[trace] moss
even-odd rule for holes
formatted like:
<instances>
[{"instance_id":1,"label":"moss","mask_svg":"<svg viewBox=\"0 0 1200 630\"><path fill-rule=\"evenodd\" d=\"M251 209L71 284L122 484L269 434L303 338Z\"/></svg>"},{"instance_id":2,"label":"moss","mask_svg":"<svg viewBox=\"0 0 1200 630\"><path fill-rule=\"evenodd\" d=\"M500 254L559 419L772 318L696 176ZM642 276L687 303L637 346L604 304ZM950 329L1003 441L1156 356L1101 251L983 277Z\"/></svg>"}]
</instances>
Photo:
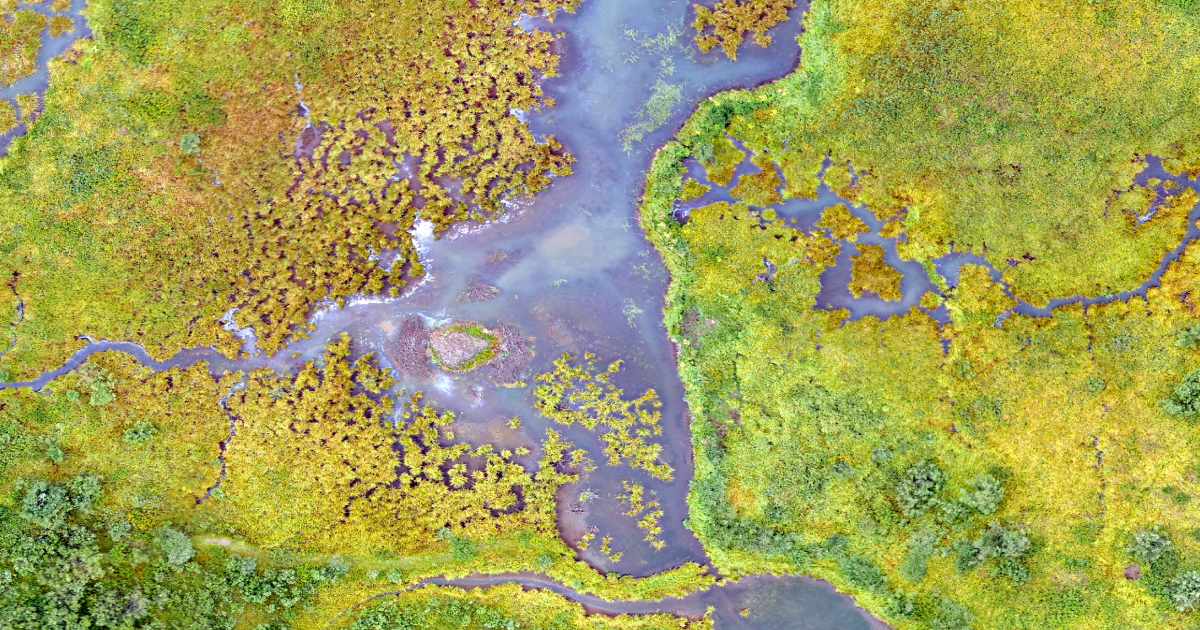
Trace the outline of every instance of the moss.
<instances>
[{"instance_id":1,"label":"moss","mask_svg":"<svg viewBox=\"0 0 1200 630\"><path fill-rule=\"evenodd\" d=\"M787 11L797 6L793 0L720 0L713 9L694 4L696 15L693 25L697 33L695 40L701 51L708 52L719 45L729 59L736 60L738 51L746 34L751 34L758 45L766 49L771 43L773 38L765 33L771 28L787 19Z\"/></svg>"},{"instance_id":2,"label":"moss","mask_svg":"<svg viewBox=\"0 0 1200 630\"><path fill-rule=\"evenodd\" d=\"M853 241L857 239L857 235L871 231L866 223L852 214L844 204L839 203L824 210L820 220L816 225L817 227L827 229L834 238Z\"/></svg>"},{"instance_id":3,"label":"moss","mask_svg":"<svg viewBox=\"0 0 1200 630\"><path fill-rule=\"evenodd\" d=\"M70 32L74 29L74 20L69 16L52 16L49 21L49 32L51 37L57 37Z\"/></svg>"},{"instance_id":4,"label":"moss","mask_svg":"<svg viewBox=\"0 0 1200 630\"><path fill-rule=\"evenodd\" d=\"M857 299L865 292L871 292L885 300L892 301L901 299L900 284L903 275L884 260L884 247L877 245L858 244L860 254L852 258L852 276L848 288Z\"/></svg>"},{"instance_id":5,"label":"moss","mask_svg":"<svg viewBox=\"0 0 1200 630\"><path fill-rule=\"evenodd\" d=\"M12 102L5 99L0 101L0 133L6 133L14 128L18 125L18 120L17 111Z\"/></svg>"},{"instance_id":6,"label":"moss","mask_svg":"<svg viewBox=\"0 0 1200 630\"><path fill-rule=\"evenodd\" d=\"M46 18L39 12L29 9L15 10L10 15L0 16L0 75L0 85L6 86L34 72L40 43L40 35L46 23Z\"/></svg>"}]
</instances>

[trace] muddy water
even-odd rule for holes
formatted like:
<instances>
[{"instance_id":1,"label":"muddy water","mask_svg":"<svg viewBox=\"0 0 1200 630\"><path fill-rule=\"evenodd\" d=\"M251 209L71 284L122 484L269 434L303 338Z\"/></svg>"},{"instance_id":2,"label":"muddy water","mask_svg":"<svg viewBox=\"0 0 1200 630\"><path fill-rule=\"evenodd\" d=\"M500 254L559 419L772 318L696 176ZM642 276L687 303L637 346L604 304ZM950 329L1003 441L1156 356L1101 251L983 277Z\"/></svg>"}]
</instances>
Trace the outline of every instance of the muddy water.
<instances>
[{"instance_id":1,"label":"muddy water","mask_svg":"<svg viewBox=\"0 0 1200 630\"><path fill-rule=\"evenodd\" d=\"M83 15L86 0L71 0L69 10L58 12L50 10L50 3L45 1L32 4L24 2L19 3L18 9L31 9L50 17L56 15L70 16L73 21L73 29L52 38L49 31L49 18L40 36L40 44L34 73L0 89L0 99L9 100L16 109L17 105L15 96L36 93L39 97L39 105L34 115L40 115L41 101L49 85L49 61L65 52L77 38L90 36L91 32ZM14 139L27 131L28 125L24 122L8 132L0 135L0 156L6 155L10 144ZM21 117L26 117L30 112L20 112Z\"/></svg>"}]
</instances>

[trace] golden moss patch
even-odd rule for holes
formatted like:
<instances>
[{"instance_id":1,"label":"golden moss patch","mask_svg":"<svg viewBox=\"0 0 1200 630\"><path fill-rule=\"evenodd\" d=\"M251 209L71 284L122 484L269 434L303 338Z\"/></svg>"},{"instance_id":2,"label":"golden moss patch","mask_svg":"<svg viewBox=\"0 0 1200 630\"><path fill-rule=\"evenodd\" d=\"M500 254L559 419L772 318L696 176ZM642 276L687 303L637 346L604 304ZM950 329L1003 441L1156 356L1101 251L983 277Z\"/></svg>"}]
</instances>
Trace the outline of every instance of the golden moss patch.
<instances>
[{"instance_id":1,"label":"golden moss patch","mask_svg":"<svg viewBox=\"0 0 1200 630\"><path fill-rule=\"evenodd\" d=\"M729 59L736 60L738 50L747 34L751 34L758 45L765 48L771 44L772 38L765 32L787 19L787 12L796 6L793 0L722 0L712 9L699 5L694 5L697 14L692 26L697 30L696 42L701 51L707 52L720 45Z\"/></svg>"},{"instance_id":2,"label":"golden moss patch","mask_svg":"<svg viewBox=\"0 0 1200 630\"><path fill-rule=\"evenodd\" d=\"M854 297L859 298L865 292L871 292L885 300L892 301L901 299L900 284L903 275L884 260L885 251L881 245L858 244L860 253L852 258L852 275L849 288Z\"/></svg>"},{"instance_id":3,"label":"golden moss patch","mask_svg":"<svg viewBox=\"0 0 1200 630\"><path fill-rule=\"evenodd\" d=\"M820 228L828 229L834 238L853 241L857 239L857 235L871 231L866 223L852 214L844 204L840 203L824 210L820 221L815 225Z\"/></svg>"}]
</instances>

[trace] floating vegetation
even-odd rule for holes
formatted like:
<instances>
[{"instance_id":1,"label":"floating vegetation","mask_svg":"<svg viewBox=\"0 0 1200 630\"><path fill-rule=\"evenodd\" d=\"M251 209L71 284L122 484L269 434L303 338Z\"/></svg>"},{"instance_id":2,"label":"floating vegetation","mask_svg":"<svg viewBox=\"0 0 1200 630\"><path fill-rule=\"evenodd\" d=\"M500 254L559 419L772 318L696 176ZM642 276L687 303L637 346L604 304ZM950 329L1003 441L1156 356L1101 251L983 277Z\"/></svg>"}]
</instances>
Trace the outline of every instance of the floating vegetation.
<instances>
[{"instance_id":1,"label":"floating vegetation","mask_svg":"<svg viewBox=\"0 0 1200 630\"><path fill-rule=\"evenodd\" d=\"M708 52L719 45L729 59L736 60L738 50L747 34L751 34L758 45L766 49L772 42L772 37L766 34L769 29L786 20L788 10L796 7L794 0L720 0L713 9L694 4L696 15L693 25L697 33L694 40L701 51Z\"/></svg>"},{"instance_id":2,"label":"floating vegetation","mask_svg":"<svg viewBox=\"0 0 1200 630\"><path fill-rule=\"evenodd\" d=\"M633 467L643 469L658 479L671 480L674 469L659 460L662 446L649 441L651 437L661 435L662 430L659 424L661 403L654 389L649 389L636 399L623 399L624 392L611 383L611 376L620 371L621 361L614 361L602 370L596 368L597 356L587 352L580 363L572 364L575 358L567 353L554 362L555 370L534 377L539 384L535 390L535 408L546 417L565 425L579 424L592 431L600 427L607 429L601 436L610 465L615 466L625 460Z\"/></svg>"},{"instance_id":3,"label":"floating vegetation","mask_svg":"<svg viewBox=\"0 0 1200 630\"><path fill-rule=\"evenodd\" d=\"M620 496L621 501L629 505L626 515L635 518L640 517L637 523L638 527L646 534L645 540L656 550L664 548L665 544L659 537L662 531L659 521L663 514L657 500L644 500L645 489L643 485L623 479L621 483L626 492Z\"/></svg>"}]
</instances>

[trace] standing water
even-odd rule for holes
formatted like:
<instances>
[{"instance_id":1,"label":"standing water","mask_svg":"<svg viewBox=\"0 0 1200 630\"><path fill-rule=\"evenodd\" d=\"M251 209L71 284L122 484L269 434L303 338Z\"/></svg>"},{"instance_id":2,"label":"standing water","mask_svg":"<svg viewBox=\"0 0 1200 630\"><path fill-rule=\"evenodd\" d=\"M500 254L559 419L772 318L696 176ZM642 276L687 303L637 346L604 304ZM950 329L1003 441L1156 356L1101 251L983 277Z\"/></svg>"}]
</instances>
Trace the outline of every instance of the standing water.
<instances>
[{"instance_id":1,"label":"standing water","mask_svg":"<svg viewBox=\"0 0 1200 630\"><path fill-rule=\"evenodd\" d=\"M786 74L798 62L801 8L772 32L776 42L767 50L748 42L733 63L718 52L701 54L691 41L691 2L671 0L649 6L640 0L588 0L573 14L557 14L552 23L540 18L528 18L522 26L566 32L556 43L561 75L542 84L556 104L545 111L521 113L536 134L556 137L577 159L572 176L557 179L538 197L515 205L501 222L462 227L438 239L420 238L428 278L400 299L348 299L346 307L319 312L312 338L292 344L275 355L228 360L207 349L188 350L165 362L151 361L135 344L100 341L87 345L64 366L25 386L39 387L99 350L122 349L157 370L209 360L213 373L267 367L286 372L319 355L324 345L345 331L354 338L356 353L376 352L386 364L406 373L403 347L417 317L427 325L455 321L514 327L532 343L532 373L548 372L561 354L596 353L602 365L621 358L624 367L612 380L631 399L652 387L662 400L662 460L675 470L669 483L625 465L609 466L597 433L555 425L534 411L532 389L497 387L486 370L462 374L430 370L405 377L392 394L422 390L428 400L457 414L456 435L464 441L506 448L537 445L550 427L589 453L598 467L574 486L560 490L559 527L563 538L576 549L585 532L596 538L579 556L598 569L643 577L691 561L708 564L702 546L683 524L687 514L686 496L692 472L691 447L683 388L662 320L662 303L668 280L664 265L636 224L637 201L655 149L669 139L701 100L726 88L751 87ZM808 579L755 577L679 600L603 604L533 577L496 576L455 582L465 586L511 580L559 590L601 612L677 611L700 614L712 604L719 628L867 628L866 616L829 586ZM622 502L623 481L641 484L662 509L662 549L653 549ZM612 536L611 551L623 553L616 562L600 550L600 539ZM521 428L510 428L507 420L519 416ZM536 452L524 460L532 466Z\"/></svg>"}]
</instances>

